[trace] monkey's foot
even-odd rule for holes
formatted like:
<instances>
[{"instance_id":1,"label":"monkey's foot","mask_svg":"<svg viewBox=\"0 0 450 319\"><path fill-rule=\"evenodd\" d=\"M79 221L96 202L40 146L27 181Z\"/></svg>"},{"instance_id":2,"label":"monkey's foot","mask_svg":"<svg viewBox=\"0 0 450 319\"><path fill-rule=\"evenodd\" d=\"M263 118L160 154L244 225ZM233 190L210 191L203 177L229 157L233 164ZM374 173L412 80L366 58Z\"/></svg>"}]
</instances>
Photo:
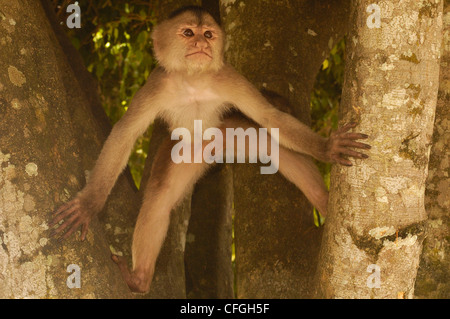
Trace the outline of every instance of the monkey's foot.
<instances>
[{"instance_id":1,"label":"monkey's foot","mask_svg":"<svg viewBox=\"0 0 450 319\"><path fill-rule=\"evenodd\" d=\"M139 274L134 271L130 271L128 267L126 259L123 257L112 254L111 259L116 263L120 270L123 278L126 283L131 291L137 293L145 293L149 292L151 279L152 278L148 279L148 274Z\"/></svg>"}]
</instances>

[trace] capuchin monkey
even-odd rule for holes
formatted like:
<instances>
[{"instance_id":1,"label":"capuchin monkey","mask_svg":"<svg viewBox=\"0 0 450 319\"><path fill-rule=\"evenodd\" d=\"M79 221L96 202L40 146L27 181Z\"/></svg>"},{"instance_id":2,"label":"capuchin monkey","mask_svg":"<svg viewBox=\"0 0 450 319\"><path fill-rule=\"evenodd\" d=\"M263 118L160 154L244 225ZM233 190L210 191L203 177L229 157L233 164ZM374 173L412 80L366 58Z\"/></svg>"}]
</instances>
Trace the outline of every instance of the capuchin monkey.
<instances>
[{"instance_id":1,"label":"capuchin monkey","mask_svg":"<svg viewBox=\"0 0 450 319\"><path fill-rule=\"evenodd\" d=\"M275 108L253 85L224 61L224 32L211 15L201 7L190 6L177 10L155 28L152 34L155 55L160 65L151 73L146 83L135 95L126 113L114 127L106 141L85 187L70 201L55 211L50 226L58 225L52 233L66 239L81 226L81 240L85 239L92 217L102 210L109 194L119 175L125 167L135 141L157 117L162 118L172 131L177 128L186 128L193 133L194 120L202 120L203 128L218 128L225 133L225 128L279 128L279 172L302 191L315 207L325 216L327 211L328 193L320 174L310 157L322 161L352 166L348 157L363 159L369 157L353 149L371 149L368 145L355 140L368 138L364 134L348 132L357 125L351 122L340 128L328 138L321 137L292 116ZM128 268L125 258L112 255L131 291L143 293L150 289L157 257L168 229L171 211L177 203L211 165L206 163L174 163L171 157L171 150L175 142L169 139L160 146L153 164L150 179L145 189L143 201L137 220L132 243L132 269ZM244 116L224 116L232 109L242 112ZM239 150L228 150L224 141L223 148L214 150L222 153Z\"/></svg>"}]
</instances>

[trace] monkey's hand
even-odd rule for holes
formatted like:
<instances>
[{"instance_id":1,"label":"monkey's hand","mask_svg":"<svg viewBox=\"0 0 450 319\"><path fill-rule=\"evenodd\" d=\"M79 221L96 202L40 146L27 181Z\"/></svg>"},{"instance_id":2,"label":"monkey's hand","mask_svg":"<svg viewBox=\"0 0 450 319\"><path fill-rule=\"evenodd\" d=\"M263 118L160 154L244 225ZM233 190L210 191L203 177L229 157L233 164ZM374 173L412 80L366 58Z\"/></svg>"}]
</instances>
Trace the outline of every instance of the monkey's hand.
<instances>
[{"instance_id":1,"label":"monkey's hand","mask_svg":"<svg viewBox=\"0 0 450 319\"><path fill-rule=\"evenodd\" d=\"M336 131L332 133L327 142L326 151L327 162L336 163L347 166L352 166L352 163L345 157L349 157L348 156L360 159L364 159L368 158L368 155L353 150L349 148L371 149L370 145L358 142L355 141L359 139L364 139L368 138L368 135L359 133L348 133L349 129L356 127L357 123L348 123Z\"/></svg>"},{"instance_id":2,"label":"monkey's hand","mask_svg":"<svg viewBox=\"0 0 450 319\"><path fill-rule=\"evenodd\" d=\"M58 208L52 215L52 220L49 224L49 227L52 227L64 219L64 222L56 227L53 231L50 236L55 236L61 234L59 240L67 239L70 236L81 226L81 240L85 239L89 225L93 217L100 209L89 200L85 200L83 196L78 195L74 199ZM62 234L65 230L66 232Z\"/></svg>"}]
</instances>

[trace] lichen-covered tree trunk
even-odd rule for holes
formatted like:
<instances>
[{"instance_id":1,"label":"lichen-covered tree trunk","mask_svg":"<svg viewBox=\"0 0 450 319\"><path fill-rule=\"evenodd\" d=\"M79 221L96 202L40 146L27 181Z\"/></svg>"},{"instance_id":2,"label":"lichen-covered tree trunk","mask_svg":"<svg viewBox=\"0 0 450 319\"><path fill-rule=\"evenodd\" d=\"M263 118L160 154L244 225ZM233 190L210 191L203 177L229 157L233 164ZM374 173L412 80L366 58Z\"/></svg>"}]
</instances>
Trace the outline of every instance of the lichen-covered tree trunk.
<instances>
[{"instance_id":1,"label":"lichen-covered tree trunk","mask_svg":"<svg viewBox=\"0 0 450 319\"><path fill-rule=\"evenodd\" d=\"M50 231L47 225L52 211L77 193L85 185L85 172L93 167L107 132L100 130L92 114L91 99L79 84L78 79L66 57L39 1L16 1L0 0L0 121L0 298L127 298L131 295L116 266L110 259L110 245L121 252L129 237L131 224L128 217L135 208L133 201L135 194L125 178L121 177L102 216L103 224L94 219L85 242L73 238L61 243L49 237ZM78 274L81 281L78 289ZM68 270L68 265L76 265Z\"/></svg>"},{"instance_id":2,"label":"lichen-covered tree trunk","mask_svg":"<svg viewBox=\"0 0 450 319\"><path fill-rule=\"evenodd\" d=\"M259 88L264 88L274 91L283 96L293 105L292 113L304 122L309 124L310 96L317 73L332 46L344 35L347 20L346 15L347 1L221 1L221 11L223 26L227 35L226 54L227 61ZM237 297L242 298L303 298L309 296L311 282L316 266L322 230L314 227L311 206L301 192L279 174L261 176L258 165L234 164L234 188Z\"/></svg>"},{"instance_id":3,"label":"lichen-covered tree trunk","mask_svg":"<svg viewBox=\"0 0 450 319\"><path fill-rule=\"evenodd\" d=\"M392 1L351 1L350 31L348 36L345 78L342 101L342 122L355 121L360 125L355 129L371 136L368 141L372 146L369 160L356 160L353 167L333 167L330 193L329 214L322 245L318 273L318 296L329 298L412 298L422 245L425 234L425 221L427 217L424 206L424 197L439 79L439 65L442 24L442 1Z\"/></svg>"},{"instance_id":4,"label":"lichen-covered tree trunk","mask_svg":"<svg viewBox=\"0 0 450 319\"><path fill-rule=\"evenodd\" d=\"M449 181L450 137L450 22L450 1L446 1L444 5L443 24L443 35L441 51L440 76L438 98L430 158L429 171L426 188L425 206L428 214L427 227L427 236L425 240L416 282L415 298L450 298L450 244L449 240L450 224L450 185Z\"/></svg>"}]
</instances>

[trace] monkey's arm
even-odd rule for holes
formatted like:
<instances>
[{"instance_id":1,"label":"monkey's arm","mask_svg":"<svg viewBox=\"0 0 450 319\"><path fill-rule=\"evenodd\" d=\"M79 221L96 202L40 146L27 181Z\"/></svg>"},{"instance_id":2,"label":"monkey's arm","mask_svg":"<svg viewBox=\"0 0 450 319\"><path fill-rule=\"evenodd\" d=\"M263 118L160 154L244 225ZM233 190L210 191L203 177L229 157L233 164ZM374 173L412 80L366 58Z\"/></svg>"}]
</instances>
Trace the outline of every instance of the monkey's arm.
<instances>
[{"instance_id":1,"label":"monkey's arm","mask_svg":"<svg viewBox=\"0 0 450 319\"><path fill-rule=\"evenodd\" d=\"M62 206L54 212L53 219L49 225L51 227L65 218L65 221L54 230L52 235L59 234L66 230L66 233L61 237L64 239L68 237L80 226L82 226L82 235L81 237L84 241L91 218L103 208L107 198L119 175L125 167L134 144L137 138L144 133L149 124L154 120L157 114L157 108L154 101L156 97L152 95L153 89L151 81L136 93L126 113L114 126L104 145L93 169L90 174L87 184L77 195L74 199Z\"/></svg>"},{"instance_id":2,"label":"monkey's arm","mask_svg":"<svg viewBox=\"0 0 450 319\"><path fill-rule=\"evenodd\" d=\"M358 133L347 133L350 129L356 127L356 123L349 123L345 125L332 134L329 138L322 137L313 131L306 125L297 120L292 116L277 109L271 105L253 85L235 71L230 68L227 71L229 79L233 79L233 81L226 81L228 94L227 99L248 117L258 123L261 127L268 128L279 128L279 143L285 147L300 153L308 154L319 160L324 162L339 163L350 167L352 163L344 157L349 156L362 159L369 156L355 151L350 148L370 149L369 145L355 141L358 139L364 139L368 137L367 135Z\"/></svg>"}]
</instances>

